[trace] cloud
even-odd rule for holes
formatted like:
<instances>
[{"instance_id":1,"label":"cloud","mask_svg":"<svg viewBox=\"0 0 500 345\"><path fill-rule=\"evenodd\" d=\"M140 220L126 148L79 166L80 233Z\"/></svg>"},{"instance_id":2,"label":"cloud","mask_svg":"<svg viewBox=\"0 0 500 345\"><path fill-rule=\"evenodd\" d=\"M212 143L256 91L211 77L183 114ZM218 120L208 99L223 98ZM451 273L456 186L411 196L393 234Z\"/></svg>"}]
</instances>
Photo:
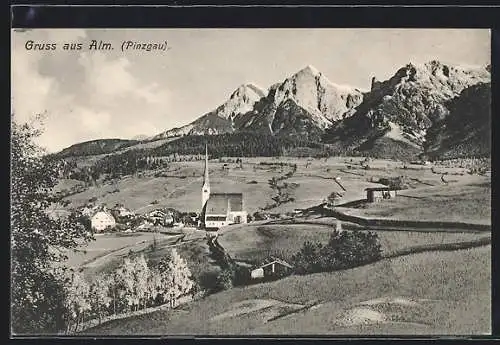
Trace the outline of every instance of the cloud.
<instances>
[{"instance_id":1,"label":"cloud","mask_svg":"<svg viewBox=\"0 0 500 345\"><path fill-rule=\"evenodd\" d=\"M131 64L129 60L123 56L113 60L108 58L104 53L96 52L85 52L80 55L79 62L86 70L87 81L89 89L94 91L92 100L104 103L108 103L118 97L135 97L147 102L154 103L166 101L167 93L165 90L161 90L157 83L149 84L144 84L140 82L138 78L131 74L130 69Z\"/></svg>"},{"instance_id":2,"label":"cloud","mask_svg":"<svg viewBox=\"0 0 500 345\"><path fill-rule=\"evenodd\" d=\"M112 115L107 112L101 111L93 111L86 108L82 108L76 111L81 124L88 132L96 135L100 135L105 134L111 126L112 122Z\"/></svg>"},{"instance_id":3,"label":"cloud","mask_svg":"<svg viewBox=\"0 0 500 345\"><path fill-rule=\"evenodd\" d=\"M24 44L29 38L37 42L54 42L61 46L65 42L84 42L89 37L84 30L32 30L24 33L12 33L12 107L15 122L28 122L35 114L46 113L45 129L38 142L50 151L56 151L78 142L109 137L130 138L140 134L152 135L164 129L157 126L167 107L169 96L167 90L154 83L144 81L127 57L93 51L74 52L56 51L26 51Z\"/></svg>"},{"instance_id":4,"label":"cloud","mask_svg":"<svg viewBox=\"0 0 500 345\"><path fill-rule=\"evenodd\" d=\"M12 104L12 108L18 121L27 122L32 116L45 110L46 102L55 83L54 79L42 76L36 71L37 67L37 57L29 54L13 54L11 62L11 83L13 86L11 90Z\"/></svg>"}]
</instances>

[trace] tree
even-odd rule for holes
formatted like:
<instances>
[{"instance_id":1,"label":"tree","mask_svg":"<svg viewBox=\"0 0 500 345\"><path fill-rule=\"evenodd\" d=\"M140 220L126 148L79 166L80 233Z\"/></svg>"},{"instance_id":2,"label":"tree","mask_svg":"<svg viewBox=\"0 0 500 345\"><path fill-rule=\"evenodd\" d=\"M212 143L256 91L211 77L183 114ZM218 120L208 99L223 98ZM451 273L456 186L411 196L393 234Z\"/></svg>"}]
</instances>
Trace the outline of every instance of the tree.
<instances>
[{"instance_id":1,"label":"tree","mask_svg":"<svg viewBox=\"0 0 500 345\"><path fill-rule=\"evenodd\" d=\"M342 199L343 195L342 193L338 192L334 191L336 192L333 192L328 196L327 201L328 206L333 206L337 205L340 200Z\"/></svg>"},{"instance_id":2,"label":"tree","mask_svg":"<svg viewBox=\"0 0 500 345\"><path fill-rule=\"evenodd\" d=\"M133 270L134 290L136 296L135 303L137 309L145 308L147 303L146 303L149 296L148 288L149 288L148 280L151 273L146 261L142 254L133 260L134 269Z\"/></svg>"},{"instance_id":3,"label":"tree","mask_svg":"<svg viewBox=\"0 0 500 345\"><path fill-rule=\"evenodd\" d=\"M77 330L79 325L85 320L85 313L91 310L90 293L90 289L89 285L82 275L78 272L74 272L73 270L65 270L67 276L65 280L65 300L64 302L66 309L68 325L69 328L73 322L76 330Z\"/></svg>"},{"instance_id":4,"label":"tree","mask_svg":"<svg viewBox=\"0 0 500 345\"><path fill-rule=\"evenodd\" d=\"M161 287L161 277L157 269L153 268L150 268L150 274L147 280L147 295L146 299L149 304L146 306L153 306L158 304L158 297L160 293Z\"/></svg>"},{"instance_id":5,"label":"tree","mask_svg":"<svg viewBox=\"0 0 500 345\"><path fill-rule=\"evenodd\" d=\"M379 260L381 256L381 246L378 240L378 236L376 233L359 231L334 231L331 235L328 244L321 249L320 256L325 260L324 265L325 270L329 270L344 269L354 267Z\"/></svg>"},{"instance_id":6,"label":"tree","mask_svg":"<svg viewBox=\"0 0 500 345\"><path fill-rule=\"evenodd\" d=\"M100 324L102 321L102 317L106 315L106 310L110 305L112 299L110 296L110 285L112 281L109 276L102 275L95 278L95 279L90 286L89 296L89 300L91 308L95 315L97 315Z\"/></svg>"},{"instance_id":7,"label":"tree","mask_svg":"<svg viewBox=\"0 0 500 345\"><path fill-rule=\"evenodd\" d=\"M29 124L21 125L13 123L11 141L11 280L13 288L11 296L12 312L12 331L17 334L29 334L54 333L65 328L63 315L64 303L63 298L64 294L62 278L53 272L54 263L65 261L67 249L74 249L81 245L81 240L88 241L93 237L82 226L70 219L55 219L50 217L47 211L51 200L51 189L56 185L58 173L56 163L44 157L44 152L33 141L41 132Z\"/></svg>"},{"instance_id":8,"label":"tree","mask_svg":"<svg viewBox=\"0 0 500 345\"><path fill-rule=\"evenodd\" d=\"M157 265L156 269L159 278L156 283L157 287L157 295L162 302L168 302L174 307L178 298L192 292L194 287L194 281L190 270L186 263L174 248L172 250L169 256L164 257Z\"/></svg>"},{"instance_id":9,"label":"tree","mask_svg":"<svg viewBox=\"0 0 500 345\"><path fill-rule=\"evenodd\" d=\"M335 230L331 235L327 245L306 241L300 251L292 257L296 273L301 274L340 270L350 268L377 261L381 258L381 247L378 237L376 233L359 231L339 231Z\"/></svg>"},{"instance_id":10,"label":"tree","mask_svg":"<svg viewBox=\"0 0 500 345\"><path fill-rule=\"evenodd\" d=\"M314 243L309 241L305 241L300 251L292 257L292 261L294 265L295 269L298 274L314 273L322 271L321 259L320 254L322 247L321 243Z\"/></svg>"},{"instance_id":11,"label":"tree","mask_svg":"<svg viewBox=\"0 0 500 345\"><path fill-rule=\"evenodd\" d=\"M137 299L135 291L134 276L135 265L133 259L126 257L121 267L117 270L115 280L116 278L117 290L117 297L122 300L128 311L132 311L134 306L137 305Z\"/></svg>"},{"instance_id":12,"label":"tree","mask_svg":"<svg viewBox=\"0 0 500 345\"><path fill-rule=\"evenodd\" d=\"M214 289L216 290L214 291L221 291L229 289L233 287L233 284L235 273L232 267L226 267L221 270L217 276Z\"/></svg>"},{"instance_id":13,"label":"tree","mask_svg":"<svg viewBox=\"0 0 500 345\"><path fill-rule=\"evenodd\" d=\"M171 290L173 301L170 301L175 305L178 298L191 292L194 286L194 281L193 281L191 272L185 261L177 252L174 247L171 252L171 256L169 261L168 268L169 275L171 286Z\"/></svg>"}]
</instances>

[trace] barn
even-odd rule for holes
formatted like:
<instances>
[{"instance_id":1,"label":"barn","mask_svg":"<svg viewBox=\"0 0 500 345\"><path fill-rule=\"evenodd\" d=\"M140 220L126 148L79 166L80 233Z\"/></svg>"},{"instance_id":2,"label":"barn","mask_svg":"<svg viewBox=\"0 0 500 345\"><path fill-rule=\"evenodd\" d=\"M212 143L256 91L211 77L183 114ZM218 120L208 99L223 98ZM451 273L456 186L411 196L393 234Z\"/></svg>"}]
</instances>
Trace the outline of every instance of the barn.
<instances>
[{"instance_id":1,"label":"barn","mask_svg":"<svg viewBox=\"0 0 500 345\"><path fill-rule=\"evenodd\" d=\"M395 198L397 195L397 190L389 187L373 187L371 188L366 188L365 190L367 193L367 201L370 202L377 202L382 200L387 199Z\"/></svg>"},{"instance_id":2,"label":"barn","mask_svg":"<svg viewBox=\"0 0 500 345\"><path fill-rule=\"evenodd\" d=\"M265 263L254 268L251 272L251 278L253 279L276 278L285 276L289 274L293 270L293 266L282 260L277 258L272 258Z\"/></svg>"}]
</instances>

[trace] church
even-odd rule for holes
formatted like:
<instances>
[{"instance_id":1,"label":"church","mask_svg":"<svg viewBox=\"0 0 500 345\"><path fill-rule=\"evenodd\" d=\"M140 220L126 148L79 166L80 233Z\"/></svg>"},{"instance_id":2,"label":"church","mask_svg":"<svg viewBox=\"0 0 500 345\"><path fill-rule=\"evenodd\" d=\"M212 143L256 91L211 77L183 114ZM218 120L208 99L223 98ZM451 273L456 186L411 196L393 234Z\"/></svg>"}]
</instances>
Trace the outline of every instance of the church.
<instances>
[{"instance_id":1,"label":"church","mask_svg":"<svg viewBox=\"0 0 500 345\"><path fill-rule=\"evenodd\" d=\"M247 223L247 213L244 209L243 193L211 193L209 178L208 157L208 148L206 147L205 163L204 176L202 188L202 210L200 218L200 225L207 230L217 230L221 227L232 224Z\"/></svg>"}]
</instances>

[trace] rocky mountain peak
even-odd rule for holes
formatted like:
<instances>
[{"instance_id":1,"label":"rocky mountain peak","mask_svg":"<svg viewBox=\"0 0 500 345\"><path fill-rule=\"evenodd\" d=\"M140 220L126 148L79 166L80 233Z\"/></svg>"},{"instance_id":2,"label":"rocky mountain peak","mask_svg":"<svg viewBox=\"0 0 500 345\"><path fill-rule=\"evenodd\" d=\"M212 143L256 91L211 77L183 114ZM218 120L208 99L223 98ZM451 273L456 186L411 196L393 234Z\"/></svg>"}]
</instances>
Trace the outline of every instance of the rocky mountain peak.
<instances>
[{"instance_id":1,"label":"rocky mountain peak","mask_svg":"<svg viewBox=\"0 0 500 345\"><path fill-rule=\"evenodd\" d=\"M361 102L362 98L362 93L353 87L336 84L330 81L328 78L312 65L308 65L290 77L286 79L278 86L274 86L271 91L272 101L276 107L290 99L308 112L319 126L324 127L328 126L331 121L339 118Z\"/></svg>"},{"instance_id":2,"label":"rocky mountain peak","mask_svg":"<svg viewBox=\"0 0 500 345\"><path fill-rule=\"evenodd\" d=\"M266 96L267 92L262 88L253 83L247 83L241 85L231 94L230 98L247 97L252 96L252 94L256 94L257 96L262 97Z\"/></svg>"},{"instance_id":3,"label":"rocky mountain peak","mask_svg":"<svg viewBox=\"0 0 500 345\"><path fill-rule=\"evenodd\" d=\"M321 75L321 72L313 66L312 65L308 65L302 69L298 72L297 71L296 75L308 75L317 76Z\"/></svg>"},{"instance_id":4,"label":"rocky mountain peak","mask_svg":"<svg viewBox=\"0 0 500 345\"><path fill-rule=\"evenodd\" d=\"M370 89L371 91L381 86L379 85L381 84L375 76L373 76L371 82L371 89Z\"/></svg>"},{"instance_id":5,"label":"rocky mountain peak","mask_svg":"<svg viewBox=\"0 0 500 345\"><path fill-rule=\"evenodd\" d=\"M252 83L247 83L239 86L231 95L228 101L227 101L216 109L213 113L215 115L225 119L232 120L238 115L243 114L252 110L255 103L259 101L261 98L266 96L266 91L263 89Z\"/></svg>"},{"instance_id":6,"label":"rocky mountain peak","mask_svg":"<svg viewBox=\"0 0 500 345\"><path fill-rule=\"evenodd\" d=\"M479 83L486 83L490 81L490 75L484 67L462 66L451 65L435 60L418 65L410 63L401 68L388 80L379 82L373 77L371 91L365 95L362 103L356 107L355 113L350 117L333 126L328 134L328 141L333 142L340 140L346 143L352 141L349 145L357 145L363 140L375 140L362 147L374 146L377 140L381 142L389 139L420 150L425 142L428 130L448 117L450 112L448 108L449 101L459 96L464 89ZM358 139L348 139L343 136L345 131L357 133Z\"/></svg>"}]
</instances>

